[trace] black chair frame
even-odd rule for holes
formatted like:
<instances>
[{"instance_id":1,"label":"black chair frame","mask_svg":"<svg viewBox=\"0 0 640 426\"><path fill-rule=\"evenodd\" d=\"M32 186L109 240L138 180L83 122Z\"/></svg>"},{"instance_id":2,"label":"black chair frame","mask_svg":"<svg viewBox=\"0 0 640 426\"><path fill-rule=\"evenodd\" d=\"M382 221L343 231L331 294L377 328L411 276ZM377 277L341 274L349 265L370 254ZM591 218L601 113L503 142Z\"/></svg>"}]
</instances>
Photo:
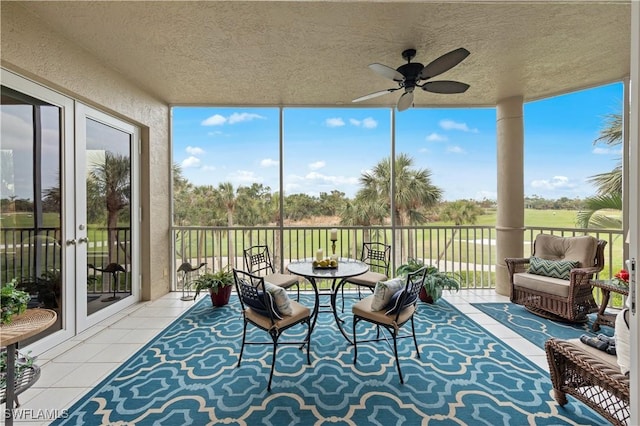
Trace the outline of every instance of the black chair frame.
<instances>
[{"instance_id":1,"label":"black chair frame","mask_svg":"<svg viewBox=\"0 0 640 426\"><path fill-rule=\"evenodd\" d=\"M234 279L238 296L242 307L243 317L243 329L242 344L239 356L237 367L240 367L245 345L273 345L272 361L269 378L266 390L270 391L273 376L275 369L277 349L278 345L299 345L301 350L306 344L307 350L307 363L310 365L311 316L309 315L289 324L283 326L278 324L278 319L274 317L270 311L267 311L270 326L266 328L246 315L246 310L250 308L246 304L246 300L261 301L264 306L268 306L268 295L265 289L264 282L264 277L254 275L245 271L233 269ZM305 341L280 341L279 339L286 330L301 323L306 324L308 331ZM246 341L247 326L249 323L267 332L271 338L271 341Z\"/></svg>"},{"instance_id":2,"label":"black chair frame","mask_svg":"<svg viewBox=\"0 0 640 426\"><path fill-rule=\"evenodd\" d=\"M393 314L395 320L390 324L377 321L354 314L353 325L354 365L356 365L357 359L357 339L356 326L361 321L366 321L375 324L377 328L376 338L372 339L360 340L360 343L375 342L385 340L393 349L396 365L401 383L403 384L404 382L398 355L397 343L398 339L408 338L412 337L416 350L417 358L420 358L420 353L415 333L414 320L414 316L415 312L403 321L401 318L403 311L411 306L417 307L418 295L423 286L427 271L427 267L423 267L418 270L407 275L406 282L404 289L404 293L400 295L399 306L403 306L397 313ZM410 334L400 334L400 328L409 321L412 329ZM380 338L380 327L387 330L392 339L392 345L384 334Z\"/></svg>"},{"instance_id":3,"label":"black chair frame","mask_svg":"<svg viewBox=\"0 0 640 426\"><path fill-rule=\"evenodd\" d=\"M271 259L270 251L268 245L255 245L243 250L243 254L246 271L247 271L255 275L262 275L266 276L269 274L275 274L276 272L275 268ZM291 286L295 286L297 290L297 299L299 302L300 292L300 287L298 283Z\"/></svg>"},{"instance_id":4,"label":"black chair frame","mask_svg":"<svg viewBox=\"0 0 640 426\"><path fill-rule=\"evenodd\" d=\"M380 242L364 242L362 248L360 260L368 265L371 271L381 273L389 277L389 272L391 261L391 246ZM361 286L347 279L345 283L356 285L358 290L358 298L362 299ZM344 284L341 289L342 303L342 312L344 312ZM369 289L373 292L373 288Z\"/></svg>"}]
</instances>

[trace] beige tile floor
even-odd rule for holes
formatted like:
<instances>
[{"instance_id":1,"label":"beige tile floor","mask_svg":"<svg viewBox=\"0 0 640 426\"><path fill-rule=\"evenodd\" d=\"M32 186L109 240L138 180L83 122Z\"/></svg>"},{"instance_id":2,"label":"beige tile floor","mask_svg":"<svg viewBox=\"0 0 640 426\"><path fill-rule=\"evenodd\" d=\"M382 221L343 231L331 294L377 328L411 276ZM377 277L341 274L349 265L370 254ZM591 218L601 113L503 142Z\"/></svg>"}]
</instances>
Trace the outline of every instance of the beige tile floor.
<instances>
[{"instance_id":1,"label":"beige tile floor","mask_svg":"<svg viewBox=\"0 0 640 426\"><path fill-rule=\"evenodd\" d=\"M73 338L38 356L38 363L41 367L41 377L33 386L19 396L21 412L30 419L14 420L14 424L48 425L50 421L43 421L43 417L53 412L62 413L115 369L125 360L143 346L185 310L192 306L192 302L180 301L181 293L170 293L153 302L142 302L130 307L106 321L89 329ZM469 304L476 302L508 302L508 298L497 294L492 290L473 290L454 293L445 292L444 298L486 329L545 370L548 368L544 351L527 341L505 326L482 313Z\"/></svg>"}]
</instances>

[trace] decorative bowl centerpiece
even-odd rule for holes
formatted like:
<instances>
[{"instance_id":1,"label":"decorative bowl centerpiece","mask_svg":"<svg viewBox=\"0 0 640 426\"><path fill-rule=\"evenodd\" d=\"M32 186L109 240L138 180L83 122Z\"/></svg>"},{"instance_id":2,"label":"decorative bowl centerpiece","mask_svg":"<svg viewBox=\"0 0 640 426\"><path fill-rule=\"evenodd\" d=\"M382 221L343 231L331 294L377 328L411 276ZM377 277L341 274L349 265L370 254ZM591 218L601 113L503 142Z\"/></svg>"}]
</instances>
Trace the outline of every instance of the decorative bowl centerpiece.
<instances>
[{"instance_id":1,"label":"decorative bowl centerpiece","mask_svg":"<svg viewBox=\"0 0 640 426\"><path fill-rule=\"evenodd\" d=\"M312 265L314 269L337 269L338 267L338 263L337 259L327 258L325 258L321 260L317 260L317 259L313 261Z\"/></svg>"}]
</instances>

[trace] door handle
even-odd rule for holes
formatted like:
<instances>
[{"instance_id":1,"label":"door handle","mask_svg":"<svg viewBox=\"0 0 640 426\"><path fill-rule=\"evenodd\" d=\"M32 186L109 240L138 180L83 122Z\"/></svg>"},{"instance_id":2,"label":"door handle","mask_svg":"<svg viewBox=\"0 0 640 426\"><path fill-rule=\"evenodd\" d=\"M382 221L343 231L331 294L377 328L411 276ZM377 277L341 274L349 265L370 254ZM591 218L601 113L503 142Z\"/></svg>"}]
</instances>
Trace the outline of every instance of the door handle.
<instances>
[{"instance_id":1,"label":"door handle","mask_svg":"<svg viewBox=\"0 0 640 426\"><path fill-rule=\"evenodd\" d=\"M67 246L76 245L76 240L75 238L73 239L67 240L66 243Z\"/></svg>"},{"instance_id":2,"label":"door handle","mask_svg":"<svg viewBox=\"0 0 640 426\"><path fill-rule=\"evenodd\" d=\"M78 239L78 243L88 243L89 241L88 237L83 237Z\"/></svg>"}]
</instances>

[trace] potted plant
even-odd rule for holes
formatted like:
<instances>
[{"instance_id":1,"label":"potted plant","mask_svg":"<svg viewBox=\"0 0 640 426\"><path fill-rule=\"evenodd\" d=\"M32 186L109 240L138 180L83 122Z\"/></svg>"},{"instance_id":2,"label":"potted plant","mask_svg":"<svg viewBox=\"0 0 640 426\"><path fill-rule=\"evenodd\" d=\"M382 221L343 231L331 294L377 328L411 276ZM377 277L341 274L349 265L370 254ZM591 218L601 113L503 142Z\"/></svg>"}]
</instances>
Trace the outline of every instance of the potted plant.
<instances>
[{"instance_id":1,"label":"potted plant","mask_svg":"<svg viewBox=\"0 0 640 426\"><path fill-rule=\"evenodd\" d=\"M1 324L10 324L14 315L18 315L24 313L31 298L28 292L18 290L16 287L17 280L14 278L11 282L5 283L0 290L0 308L1 312L0 321Z\"/></svg>"},{"instance_id":2,"label":"potted plant","mask_svg":"<svg viewBox=\"0 0 640 426\"><path fill-rule=\"evenodd\" d=\"M43 272L41 276L36 278L28 277L22 279L18 286L37 298L38 306L53 309L57 309L61 307L61 273L59 269L50 269L50 270Z\"/></svg>"},{"instance_id":3,"label":"potted plant","mask_svg":"<svg viewBox=\"0 0 640 426\"><path fill-rule=\"evenodd\" d=\"M195 292L194 301L199 295L201 290L208 289L210 294L213 306L224 306L229 302L230 296L234 283L234 273L227 268L216 272L206 272L198 276L192 283Z\"/></svg>"},{"instance_id":4,"label":"potted plant","mask_svg":"<svg viewBox=\"0 0 640 426\"><path fill-rule=\"evenodd\" d=\"M419 295L420 300L427 303L435 303L442 295L443 289L454 290L460 290L460 279L458 275L454 273L441 272L434 266L429 265L427 269L423 287ZM396 271L396 275L403 276L416 271L424 266L423 262L419 260L410 258L405 264L399 266Z\"/></svg>"}]
</instances>

